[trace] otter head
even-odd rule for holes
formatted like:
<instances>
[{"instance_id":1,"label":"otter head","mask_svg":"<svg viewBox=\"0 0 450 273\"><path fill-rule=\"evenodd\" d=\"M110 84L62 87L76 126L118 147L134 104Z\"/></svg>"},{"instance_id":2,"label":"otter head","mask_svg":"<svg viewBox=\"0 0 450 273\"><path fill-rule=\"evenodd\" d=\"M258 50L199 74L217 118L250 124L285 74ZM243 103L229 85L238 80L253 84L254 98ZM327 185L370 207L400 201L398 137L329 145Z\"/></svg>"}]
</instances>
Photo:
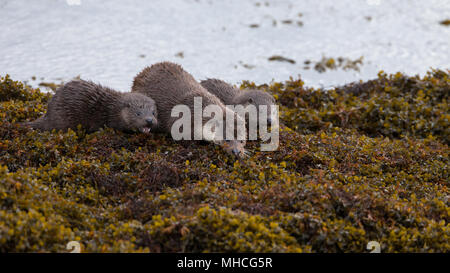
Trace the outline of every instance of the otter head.
<instances>
[{"instance_id":1,"label":"otter head","mask_svg":"<svg viewBox=\"0 0 450 273\"><path fill-rule=\"evenodd\" d=\"M238 104L243 106L250 105L255 105L259 114L259 106L264 105L268 106L267 107L267 125L271 125L272 124L271 113L271 106L276 104L274 97L272 96L268 93L260 90L254 89L249 89L247 90L243 90L239 95L235 97L233 102L236 106Z\"/></svg>"},{"instance_id":2,"label":"otter head","mask_svg":"<svg viewBox=\"0 0 450 273\"><path fill-rule=\"evenodd\" d=\"M222 140L222 142L220 144L227 153L235 156L239 158L241 158L245 156L246 155L245 144L246 146L246 141L244 140Z\"/></svg>"},{"instance_id":3,"label":"otter head","mask_svg":"<svg viewBox=\"0 0 450 273\"><path fill-rule=\"evenodd\" d=\"M153 99L141 94L137 93L126 93L123 97L123 107L120 114L125 128L123 129L130 131L148 133L157 126L157 118L156 105Z\"/></svg>"},{"instance_id":4,"label":"otter head","mask_svg":"<svg viewBox=\"0 0 450 273\"><path fill-rule=\"evenodd\" d=\"M222 137L215 133L213 137L212 135L213 142L221 146L227 153L235 156L242 159L246 154L245 146L246 144L246 131L245 120L227 107L225 107L225 114L233 117L234 128L227 128L225 118L222 126L223 132ZM227 136L231 136L233 137L227 140Z\"/></svg>"}]
</instances>

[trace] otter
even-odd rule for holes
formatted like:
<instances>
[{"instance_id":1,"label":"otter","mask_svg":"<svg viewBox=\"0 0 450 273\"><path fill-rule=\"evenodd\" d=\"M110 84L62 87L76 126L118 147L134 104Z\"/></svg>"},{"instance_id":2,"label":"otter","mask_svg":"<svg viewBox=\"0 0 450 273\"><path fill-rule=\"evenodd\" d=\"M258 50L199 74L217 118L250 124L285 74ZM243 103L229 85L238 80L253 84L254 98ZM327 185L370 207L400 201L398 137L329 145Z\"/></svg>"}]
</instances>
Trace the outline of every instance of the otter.
<instances>
[{"instance_id":1,"label":"otter","mask_svg":"<svg viewBox=\"0 0 450 273\"><path fill-rule=\"evenodd\" d=\"M251 104L255 105L258 110L260 105L267 105L267 120L269 126L272 122L270 112L271 110L269 106L276 104L274 97L268 93L260 90L255 89L251 89L243 90L236 88L229 84L221 80L217 79L208 79L200 82L201 85L208 91L219 98L225 105L247 105Z\"/></svg>"},{"instance_id":2,"label":"otter","mask_svg":"<svg viewBox=\"0 0 450 273\"><path fill-rule=\"evenodd\" d=\"M177 105L186 105L190 109L191 115L191 122L194 118L194 98L202 98L202 110L209 105L217 105L222 110L223 114L230 114L234 118L234 122L245 124L245 121L234 112L228 108L215 96L202 87L194 78L179 65L171 62L161 62L145 68L134 79L132 88L132 92L141 93L153 98L155 100L158 110L158 117L159 123L158 130L165 133L171 133L171 129L176 119L171 116L172 109ZM236 138L236 131L227 132L235 136L235 140L227 140L215 138L211 140L216 144L222 146L225 151L238 157L244 156L246 152L244 147L246 143L245 138L245 132L239 132ZM227 134L226 130L228 126L223 125L223 139ZM209 120L202 117L203 126ZM194 128L194 133L199 129Z\"/></svg>"},{"instance_id":3,"label":"otter","mask_svg":"<svg viewBox=\"0 0 450 273\"><path fill-rule=\"evenodd\" d=\"M56 90L55 94L49 101L46 114L34 121L23 123L25 125L38 130L49 131L54 129L59 130L76 129L79 124L88 132L93 132L105 126L119 130L129 132L137 132L148 133L157 125L156 112L156 105L154 100L142 94L134 93L122 93L89 81L81 80L72 80Z\"/></svg>"}]
</instances>

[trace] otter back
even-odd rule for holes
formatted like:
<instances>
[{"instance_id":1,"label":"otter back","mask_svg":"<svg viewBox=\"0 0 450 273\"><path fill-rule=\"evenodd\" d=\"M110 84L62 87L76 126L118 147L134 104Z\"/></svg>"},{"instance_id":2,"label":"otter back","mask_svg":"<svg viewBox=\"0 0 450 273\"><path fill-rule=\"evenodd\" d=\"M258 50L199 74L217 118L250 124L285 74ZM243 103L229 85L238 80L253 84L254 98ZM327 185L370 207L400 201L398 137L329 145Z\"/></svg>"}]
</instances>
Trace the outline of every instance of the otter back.
<instances>
[{"instance_id":1,"label":"otter back","mask_svg":"<svg viewBox=\"0 0 450 273\"><path fill-rule=\"evenodd\" d=\"M234 98L241 92L240 90L221 80L217 79L208 79L200 82L201 85L209 92L215 95L226 105L233 105L234 103Z\"/></svg>"},{"instance_id":2,"label":"otter back","mask_svg":"<svg viewBox=\"0 0 450 273\"><path fill-rule=\"evenodd\" d=\"M147 102L155 108L154 101L144 95L121 93L106 87L88 81L80 80L73 80L58 89L49 102L46 114L35 121L25 124L37 129L44 130L60 129L63 130L70 128L75 129L79 124L89 132L95 131L105 126L121 130L128 130L136 127L143 128L148 125L143 122L138 124L139 119L124 119L124 109L131 109L129 112L133 111L132 101Z\"/></svg>"},{"instance_id":3,"label":"otter back","mask_svg":"<svg viewBox=\"0 0 450 273\"><path fill-rule=\"evenodd\" d=\"M202 97L203 107L212 104L218 105L223 108L226 106L215 96L211 94L206 90L188 73L180 66L176 64L167 62L158 63L146 68L135 77L132 89L132 92L136 92L144 94L154 99L158 109L158 119L161 130L170 133L172 123L171 112L173 107L180 104L186 105L190 108L192 113L194 109L194 97Z\"/></svg>"},{"instance_id":4,"label":"otter back","mask_svg":"<svg viewBox=\"0 0 450 273\"><path fill-rule=\"evenodd\" d=\"M223 104L220 99L206 90L188 73L180 66L176 64L167 62L158 63L146 68L135 77L132 89L132 92L138 92L153 98L155 100L158 110L158 119L161 132L171 133L172 126L178 118L171 117L172 109L177 105L185 105L190 109L191 115L191 138L195 132L198 132L198 128L193 128L194 102L194 98L199 97L202 99L202 110L209 105L216 105L221 108L223 114L227 113L234 116L234 121L242 120L242 124L246 122ZM232 140L226 143L223 139L214 139L215 143L220 145L228 152L239 156L245 152L245 141ZM223 126L224 132L223 136L231 134L236 135L236 130L228 129L227 126ZM202 125L210 120L202 116Z\"/></svg>"},{"instance_id":5,"label":"otter back","mask_svg":"<svg viewBox=\"0 0 450 273\"><path fill-rule=\"evenodd\" d=\"M229 84L221 80L217 79L208 79L201 82L201 85L211 93L215 95L220 98L225 105L239 105L252 104L256 106L265 105L269 106L275 104L275 99L269 93L256 89L249 89L243 90L236 88Z\"/></svg>"}]
</instances>

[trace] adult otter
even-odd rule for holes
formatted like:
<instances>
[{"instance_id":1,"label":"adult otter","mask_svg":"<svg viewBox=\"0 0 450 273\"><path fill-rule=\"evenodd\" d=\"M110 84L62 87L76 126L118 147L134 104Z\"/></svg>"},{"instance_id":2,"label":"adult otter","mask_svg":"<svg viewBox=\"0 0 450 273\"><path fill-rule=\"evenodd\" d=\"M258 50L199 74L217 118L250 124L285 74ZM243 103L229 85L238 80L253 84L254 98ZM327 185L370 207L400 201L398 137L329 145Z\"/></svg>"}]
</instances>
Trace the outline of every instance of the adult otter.
<instances>
[{"instance_id":1,"label":"adult otter","mask_svg":"<svg viewBox=\"0 0 450 273\"><path fill-rule=\"evenodd\" d=\"M81 80L74 80L57 89L55 94L48 103L48 108L46 114L34 121L23 124L33 128L46 131L54 129L58 130L75 129L79 124L88 132L93 132L105 126L123 131L128 131L132 132L139 131L147 134L157 123L155 102L150 98L144 95L135 93L121 93L94 83L89 81Z\"/></svg>"},{"instance_id":2,"label":"adult otter","mask_svg":"<svg viewBox=\"0 0 450 273\"><path fill-rule=\"evenodd\" d=\"M244 120L224 105L218 98L207 91L187 72L179 65L168 62L158 63L146 68L136 76L133 83L132 92L138 92L146 95L154 99L158 108L158 112L159 130L167 133L171 133L172 126L177 118L171 117L172 109L178 105L185 105L190 109L191 115L191 120L194 120L194 110L195 98L201 98L202 102L202 111L209 105L217 105L221 110L223 114L230 115L235 123L240 123L245 124ZM223 125L223 138L213 137L212 141L217 144L221 145L226 151L240 157L245 154L245 132L238 131L239 137L235 135L236 131ZM227 129L229 134L233 134L234 140L223 140L227 135ZM205 119L202 114L202 126L210 119ZM198 132L198 128L193 128L194 135Z\"/></svg>"},{"instance_id":3,"label":"adult otter","mask_svg":"<svg viewBox=\"0 0 450 273\"><path fill-rule=\"evenodd\" d=\"M217 79L209 79L203 80L200 84L207 90L211 93L218 97L225 105L246 105L251 104L255 105L258 110L260 105L267 105L267 120L269 126L272 122L270 112L271 110L269 106L276 104L274 97L268 93L260 90L255 89L251 89L243 90L236 88L229 84L221 80Z\"/></svg>"}]
</instances>

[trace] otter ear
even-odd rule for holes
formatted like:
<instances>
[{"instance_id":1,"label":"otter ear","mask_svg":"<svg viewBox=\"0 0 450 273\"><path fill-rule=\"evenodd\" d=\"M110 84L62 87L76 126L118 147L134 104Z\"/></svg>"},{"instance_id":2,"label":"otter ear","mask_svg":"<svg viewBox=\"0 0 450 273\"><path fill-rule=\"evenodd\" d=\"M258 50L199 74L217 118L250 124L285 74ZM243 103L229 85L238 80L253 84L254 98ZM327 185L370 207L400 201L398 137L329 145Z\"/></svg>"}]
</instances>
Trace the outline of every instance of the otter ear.
<instances>
[{"instance_id":1,"label":"otter ear","mask_svg":"<svg viewBox=\"0 0 450 273\"><path fill-rule=\"evenodd\" d=\"M127 108L131 108L131 103L129 102L124 102L124 107Z\"/></svg>"}]
</instances>

